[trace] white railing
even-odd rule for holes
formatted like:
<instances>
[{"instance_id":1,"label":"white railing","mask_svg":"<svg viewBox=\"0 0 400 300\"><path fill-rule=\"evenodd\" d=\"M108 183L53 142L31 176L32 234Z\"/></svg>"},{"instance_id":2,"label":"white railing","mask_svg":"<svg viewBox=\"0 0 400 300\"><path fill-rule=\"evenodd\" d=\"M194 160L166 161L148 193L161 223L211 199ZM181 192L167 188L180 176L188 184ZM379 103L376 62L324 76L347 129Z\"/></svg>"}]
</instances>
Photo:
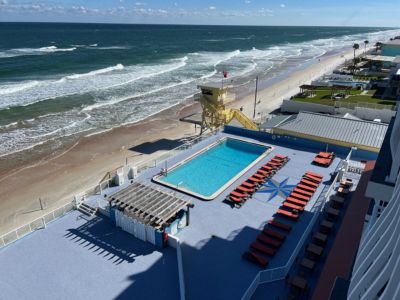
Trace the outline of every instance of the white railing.
<instances>
[{"instance_id":1,"label":"white railing","mask_svg":"<svg viewBox=\"0 0 400 300\"><path fill-rule=\"evenodd\" d=\"M203 141L211 136L215 135L219 131L214 131L207 134L202 135L192 139L190 139L185 143L175 148L164 153L157 157L143 162L136 163L128 163L128 157L126 160L126 166L136 167L139 173L148 169L161 165L170 158L181 152L191 148L197 144Z\"/></svg>"},{"instance_id":2,"label":"white railing","mask_svg":"<svg viewBox=\"0 0 400 300\"><path fill-rule=\"evenodd\" d=\"M70 202L63 205L26 224L19 227L10 231L4 235L0 236L0 249L10 244L31 233L41 228L45 228L47 224L66 214L68 212L74 209L74 202Z\"/></svg>"},{"instance_id":3,"label":"white railing","mask_svg":"<svg viewBox=\"0 0 400 300\"><path fill-rule=\"evenodd\" d=\"M334 188L338 178L339 172L335 177L331 185L326 190L326 188L322 191L321 195L325 195L323 197L322 203L317 200L313 207L314 208L318 203L319 205L315 211L313 217L310 222L300 239L297 245L288 261L284 266L272 269L260 271L257 274L255 278L241 299L246 300L250 299L257 288L261 284L272 282L285 279L291 268L296 258L299 254L313 227L326 203L326 202Z\"/></svg>"}]
</instances>

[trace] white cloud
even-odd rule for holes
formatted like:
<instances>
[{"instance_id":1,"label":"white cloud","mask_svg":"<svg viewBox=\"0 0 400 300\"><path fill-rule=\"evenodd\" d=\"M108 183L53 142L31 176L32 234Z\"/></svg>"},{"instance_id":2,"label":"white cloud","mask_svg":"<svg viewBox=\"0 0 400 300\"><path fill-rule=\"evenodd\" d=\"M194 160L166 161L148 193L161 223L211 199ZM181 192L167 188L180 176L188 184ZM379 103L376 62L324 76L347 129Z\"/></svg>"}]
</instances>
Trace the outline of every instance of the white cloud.
<instances>
[{"instance_id":1,"label":"white cloud","mask_svg":"<svg viewBox=\"0 0 400 300\"><path fill-rule=\"evenodd\" d=\"M207 9L212 10L216 10L216 7L214 6L209 6L209 8Z\"/></svg>"},{"instance_id":2,"label":"white cloud","mask_svg":"<svg viewBox=\"0 0 400 300\"><path fill-rule=\"evenodd\" d=\"M287 6L284 4L280 4L281 9L282 8L285 8Z\"/></svg>"},{"instance_id":3,"label":"white cloud","mask_svg":"<svg viewBox=\"0 0 400 300\"><path fill-rule=\"evenodd\" d=\"M274 14L273 10L262 8L256 12L255 16L270 17L274 16Z\"/></svg>"},{"instance_id":4,"label":"white cloud","mask_svg":"<svg viewBox=\"0 0 400 300\"><path fill-rule=\"evenodd\" d=\"M245 2L244 0L245 4L250 4L252 2L249 0L245 0Z\"/></svg>"},{"instance_id":5,"label":"white cloud","mask_svg":"<svg viewBox=\"0 0 400 300\"><path fill-rule=\"evenodd\" d=\"M138 6L146 6L147 4L143 2L137 2L133 5Z\"/></svg>"},{"instance_id":6,"label":"white cloud","mask_svg":"<svg viewBox=\"0 0 400 300\"><path fill-rule=\"evenodd\" d=\"M6 0L0 0L0 5L4 5L8 4L8 1Z\"/></svg>"}]
</instances>

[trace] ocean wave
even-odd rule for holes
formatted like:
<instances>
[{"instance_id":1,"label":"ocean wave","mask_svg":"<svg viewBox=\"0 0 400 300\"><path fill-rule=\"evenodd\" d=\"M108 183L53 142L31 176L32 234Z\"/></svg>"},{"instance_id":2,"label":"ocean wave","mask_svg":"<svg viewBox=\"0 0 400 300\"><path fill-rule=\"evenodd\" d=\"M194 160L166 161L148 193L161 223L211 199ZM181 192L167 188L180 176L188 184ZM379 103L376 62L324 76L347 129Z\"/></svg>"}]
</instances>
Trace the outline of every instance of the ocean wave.
<instances>
[{"instance_id":1,"label":"ocean wave","mask_svg":"<svg viewBox=\"0 0 400 300\"><path fill-rule=\"evenodd\" d=\"M121 64L117 64L117 65L101 69L92 71L86 73L80 74L76 74L63 77L61 80L67 79L68 80L77 79L85 77L103 74L111 72L117 70L123 70L124 68L125 67Z\"/></svg>"},{"instance_id":2,"label":"ocean wave","mask_svg":"<svg viewBox=\"0 0 400 300\"><path fill-rule=\"evenodd\" d=\"M188 84L193 82L196 79L192 79L184 81L177 83L176 83L158 88L142 93L132 95L120 98L109 100L111 101L99 102L97 103L86 107L82 109L82 112L91 111L105 106L109 106L125 101L137 98L146 96L169 89L179 86Z\"/></svg>"},{"instance_id":3,"label":"ocean wave","mask_svg":"<svg viewBox=\"0 0 400 300\"><path fill-rule=\"evenodd\" d=\"M20 83L15 84L1 85L0 86L0 95L4 95L18 92L35 87L35 86L39 85L39 81L35 81L28 81Z\"/></svg>"},{"instance_id":4,"label":"ocean wave","mask_svg":"<svg viewBox=\"0 0 400 300\"><path fill-rule=\"evenodd\" d=\"M90 48L93 48L97 50L123 50L128 49L131 47L123 46L104 46L98 47L97 44L93 44L97 46L90 46Z\"/></svg>"},{"instance_id":5,"label":"ocean wave","mask_svg":"<svg viewBox=\"0 0 400 300\"><path fill-rule=\"evenodd\" d=\"M69 52L73 51L77 49L76 47L66 48L59 48L55 46L47 46L49 47L31 48L19 48L0 51L0 58L8 58L21 56L40 55L48 54L56 52Z\"/></svg>"},{"instance_id":6,"label":"ocean wave","mask_svg":"<svg viewBox=\"0 0 400 300\"><path fill-rule=\"evenodd\" d=\"M7 109L8 107L27 106L40 102L61 97L69 97L73 95L89 93L94 91L99 92L106 90L113 89L126 85L132 84L134 82L142 79L146 79L172 72L185 66L188 60L188 56L181 57L183 58L170 60L158 65L139 65L124 67L121 63L115 66L97 70L82 74L67 75L57 80L44 80L39 82L38 86L25 90L21 90L20 92L6 95L0 105L0 109ZM114 70L125 71L122 73L113 73Z\"/></svg>"}]
</instances>

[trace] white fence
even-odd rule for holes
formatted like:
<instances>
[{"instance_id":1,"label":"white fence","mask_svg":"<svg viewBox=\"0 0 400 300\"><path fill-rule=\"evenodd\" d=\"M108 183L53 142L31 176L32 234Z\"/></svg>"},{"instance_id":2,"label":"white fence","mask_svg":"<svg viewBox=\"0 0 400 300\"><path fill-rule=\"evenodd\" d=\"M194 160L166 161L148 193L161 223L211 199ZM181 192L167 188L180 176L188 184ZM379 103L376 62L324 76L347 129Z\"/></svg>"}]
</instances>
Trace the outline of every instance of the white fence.
<instances>
[{"instance_id":1,"label":"white fence","mask_svg":"<svg viewBox=\"0 0 400 300\"><path fill-rule=\"evenodd\" d=\"M1 236L0 237L0 249L33 232L41 228L45 228L47 224L66 214L68 212L75 208L74 202L70 202L45 214L45 215L15 229Z\"/></svg>"},{"instance_id":2,"label":"white fence","mask_svg":"<svg viewBox=\"0 0 400 300\"><path fill-rule=\"evenodd\" d=\"M255 278L241 299L244 300L249 300L252 296L259 285L284 279L289 272L296 258L299 254L305 242L308 238L319 216L321 211L324 207L326 202L334 188L338 178L339 172L334 179L333 183L329 187L324 189L321 194L323 198L322 202L319 202L318 199L313 208L318 204L319 205L315 211L313 216L310 222L297 244L297 245L288 261L284 266L277 268L267 270L259 271Z\"/></svg>"}]
</instances>

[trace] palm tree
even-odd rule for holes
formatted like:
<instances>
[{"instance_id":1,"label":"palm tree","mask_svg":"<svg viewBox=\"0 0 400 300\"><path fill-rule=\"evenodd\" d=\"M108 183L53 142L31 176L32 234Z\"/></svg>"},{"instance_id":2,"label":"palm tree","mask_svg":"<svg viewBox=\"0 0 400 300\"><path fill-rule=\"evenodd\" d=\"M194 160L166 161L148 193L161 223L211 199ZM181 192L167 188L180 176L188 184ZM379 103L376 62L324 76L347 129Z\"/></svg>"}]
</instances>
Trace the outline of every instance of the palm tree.
<instances>
[{"instance_id":1,"label":"palm tree","mask_svg":"<svg viewBox=\"0 0 400 300\"><path fill-rule=\"evenodd\" d=\"M355 43L353 46L354 52L354 61L353 59L354 65L354 69L355 71L356 61L356 50L360 49L359 48L359 44Z\"/></svg>"},{"instance_id":2,"label":"palm tree","mask_svg":"<svg viewBox=\"0 0 400 300\"><path fill-rule=\"evenodd\" d=\"M382 43L380 42L376 42L375 46L376 50L377 53L378 49L382 46Z\"/></svg>"},{"instance_id":3,"label":"palm tree","mask_svg":"<svg viewBox=\"0 0 400 300\"><path fill-rule=\"evenodd\" d=\"M366 53L366 49L368 43L369 45L369 42L370 41L366 40L364 42L364 56Z\"/></svg>"}]
</instances>

